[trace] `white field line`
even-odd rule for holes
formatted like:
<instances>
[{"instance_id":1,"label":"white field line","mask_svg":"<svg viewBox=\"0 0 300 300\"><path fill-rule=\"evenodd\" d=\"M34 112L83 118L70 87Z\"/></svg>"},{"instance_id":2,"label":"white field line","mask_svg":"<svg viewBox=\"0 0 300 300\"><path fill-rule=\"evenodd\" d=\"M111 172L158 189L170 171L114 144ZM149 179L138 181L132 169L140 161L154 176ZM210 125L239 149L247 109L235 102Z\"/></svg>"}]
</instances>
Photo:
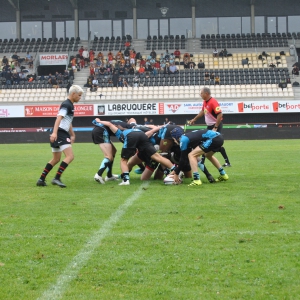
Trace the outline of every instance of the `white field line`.
<instances>
[{"instance_id":1,"label":"white field line","mask_svg":"<svg viewBox=\"0 0 300 300\"><path fill-rule=\"evenodd\" d=\"M50 299L51 300L60 299L67 288L69 283L75 278L80 270L83 266L90 258L94 251L100 244L103 239L109 235L113 227L121 218L126 212L129 207L140 197L144 190L149 184L149 182L144 182L134 194L130 197L112 214L108 220L104 222L100 229L94 233L84 246L65 269L62 273L57 279L56 283L54 284L47 290L37 299L42 300ZM125 186L120 188L126 188Z\"/></svg>"}]
</instances>

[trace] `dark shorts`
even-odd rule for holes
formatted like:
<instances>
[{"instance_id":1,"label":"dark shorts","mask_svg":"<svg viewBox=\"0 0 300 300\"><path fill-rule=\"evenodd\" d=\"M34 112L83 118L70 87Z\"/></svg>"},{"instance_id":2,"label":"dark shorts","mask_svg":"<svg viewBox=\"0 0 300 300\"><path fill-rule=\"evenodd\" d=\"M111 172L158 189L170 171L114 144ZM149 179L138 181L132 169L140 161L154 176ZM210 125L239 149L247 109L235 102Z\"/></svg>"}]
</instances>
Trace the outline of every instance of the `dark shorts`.
<instances>
[{"instance_id":1,"label":"dark shorts","mask_svg":"<svg viewBox=\"0 0 300 300\"><path fill-rule=\"evenodd\" d=\"M153 145L149 140L145 133L140 131L132 131L126 136L123 147L121 155L122 158L128 159L133 155L135 154L137 148L139 152L143 152L146 155L150 157L157 152Z\"/></svg>"},{"instance_id":2,"label":"dark shorts","mask_svg":"<svg viewBox=\"0 0 300 300\"><path fill-rule=\"evenodd\" d=\"M60 148L60 146L68 144L71 144L70 134L64 130L60 129L58 129L57 136L57 140L52 143L50 143L50 146L53 148Z\"/></svg>"},{"instance_id":3,"label":"dark shorts","mask_svg":"<svg viewBox=\"0 0 300 300\"><path fill-rule=\"evenodd\" d=\"M210 140L212 142L206 141L203 142L198 146L206 153L213 151L211 152L219 152L224 142L223 136L221 135L220 135Z\"/></svg>"},{"instance_id":4,"label":"dark shorts","mask_svg":"<svg viewBox=\"0 0 300 300\"><path fill-rule=\"evenodd\" d=\"M104 127L100 127L96 126L92 131L92 137L94 144L111 143L110 136L108 132Z\"/></svg>"},{"instance_id":5,"label":"dark shorts","mask_svg":"<svg viewBox=\"0 0 300 300\"><path fill-rule=\"evenodd\" d=\"M223 127L223 123L221 122L218 127L217 132L221 133ZM207 126L207 129L212 130L213 129L215 125L214 125Z\"/></svg>"},{"instance_id":6,"label":"dark shorts","mask_svg":"<svg viewBox=\"0 0 300 300\"><path fill-rule=\"evenodd\" d=\"M159 163L151 159L152 158L147 156L142 152L138 152L138 154L137 154L140 160L142 160L145 164L147 169L152 170L150 171L154 171L156 169L159 164Z\"/></svg>"}]
</instances>

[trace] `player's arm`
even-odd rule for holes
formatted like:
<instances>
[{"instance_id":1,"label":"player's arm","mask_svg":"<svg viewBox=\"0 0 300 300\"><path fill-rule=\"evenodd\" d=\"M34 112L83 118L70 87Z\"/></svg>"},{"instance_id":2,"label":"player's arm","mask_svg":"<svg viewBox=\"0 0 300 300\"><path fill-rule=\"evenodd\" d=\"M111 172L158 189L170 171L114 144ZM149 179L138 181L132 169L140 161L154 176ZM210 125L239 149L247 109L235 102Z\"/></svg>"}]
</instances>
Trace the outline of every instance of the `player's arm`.
<instances>
[{"instance_id":1,"label":"player's arm","mask_svg":"<svg viewBox=\"0 0 300 300\"><path fill-rule=\"evenodd\" d=\"M192 119L188 122L192 125L193 125L197 119L198 119L204 116L204 112L205 111L201 110L198 115L197 115Z\"/></svg>"},{"instance_id":2,"label":"player's arm","mask_svg":"<svg viewBox=\"0 0 300 300\"><path fill-rule=\"evenodd\" d=\"M60 123L63 118L63 116L62 115L58 115L57 117L54 125L52 134L50 136L50 142L52 142L52 143L57 140L57 134L59 126Z\"/></svg>"},{"instance_id":3,"label":"player's arm","mask_svg":"<svg viewBox=\"0 0 300 300\"><path fill-rule=\"evenodd\" d=\"M75 141L75 133L73 129L73 127L71 124L69 131L70 136L71 140L71 143L74 143Z\"/></svg>"},{"instance_id":4,"label":"player's arm","mask_svg":"<svg viewBox=\"0 0 300 300\"><path fill-rule=\"evenodd\" d=\"M160 126L156 126L152 129L144 133L148 136L149 139L155 132L159 131L160 128L164 127L164 125Z\"/></svg>"},{"instance_id":5,"label":"player's arm","mask_svg":"<svg viewBox=\"0 0 300 300\"><path fill-rule=\"evenodd\" d=\"M104 125L108 127L114 134L119 130L118 127L111 123L112 122L107 121L103 121L98 118L95 119L96 122Z\"/></svg>"},{"instance_id":6,"label":"player's arm","mask_svg":"<svg viewBox=\"0 0 300 300\"><path fill-rule=\"evenodd\" d=\"M221 112L219 113L218 113L216 122L213 129L215 131L217 131L219 126L221 122L223 117L223 113Z\"/></svg>"}]
</instances>

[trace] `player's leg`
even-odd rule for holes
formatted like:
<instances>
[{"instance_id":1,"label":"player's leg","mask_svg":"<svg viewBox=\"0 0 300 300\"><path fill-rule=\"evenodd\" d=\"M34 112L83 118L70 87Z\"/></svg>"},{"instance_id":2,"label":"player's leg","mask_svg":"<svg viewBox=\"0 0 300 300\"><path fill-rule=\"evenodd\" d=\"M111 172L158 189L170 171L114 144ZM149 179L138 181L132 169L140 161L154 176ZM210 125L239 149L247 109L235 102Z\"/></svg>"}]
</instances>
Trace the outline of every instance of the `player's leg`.
<instances>
[{"instance_id":1,"label":"player's leg","mask_svg":"<svg viewBox=\"0 0 300 300\"><path fill-rule=\"evenodd\" d=\"M205 153L204 152L198 145L196 148L191 151L188 155L190 166L193 173L193 182L188 186L194 186L201 185L202 183L200 179L200 175L198 171L198 162L197 158Z\"/></svg>"},{"instance_id":2,"label":"player's leg","mask_svg":"<svg viewBox=\"0 0 300 300\"><path fill-rule=\"evenodd\" d=\"M223 164L223 167L231 167L231 166L228 156L224 147L222 146L219 151L224 159L225 160L225 164ZM217 131L220 133L222 132L223 124L222 122L221 122L218 127ZM214 125L209 128L207 129L212 129L212 128Z\"/></svg>"},{"instance_id":3,"label":"player's leg","mask_svg":"<svg viewBox=\"0 0 300 300\"><path fill-rule=\"evenodd\" d=\"M136 150L135 148L122 148L120 166L122 174L121 173L122 182L118 185L130 185L130 180L129 173L128 162L129 158L133 156L135 154Z\"/></svg>"},{"instance_id":4,"label":"player's leg","mask_svg":"<svg viewBox=\"0 0 300 300\"><path fill-rule=\"evenodd\" d=\"M66 185L62 183L60 179L63 173L70 163L74 160L74 156L73 151L71 144L65 144L60 147L65 156L64 160L61 162L54 179L52 180L52 184L55 185L57 185L61 187L66 187Z\"/></svg>"},{"instance_id":5,"label":"player's leg","mask_svg":"<svg viewBox=\"0 0 300 300\"><path fill-rule=\"evenodd\" d=\"M231 167L231 166L228 156L224 147L222 146L220 150L220 152L225 161L225 164L224 162L223 167Z\"/></svg>"},{"instance_id":6,"label":"player's leg","mask_svg":"<svg viewBox=\"0 0 300 300\"><path fill-rule=\"evenodd\" d=\"M46 182L45 181L46 177L48 174L56 164L60 161L62 152L61 151L59 148L52 148L52 153L53 157L52 158L46 165L42 172L40 177L36 184L38 186L47 186ZM58 151L60 152L55 152Z\"/></svg>"},{"instance_id":7,"label":"player's leg","mask_svg":"<svg viewBox=\"0 0 300 300\"><path fill-rule=\"evenodd\" d=\"M118 175L116 175L112 174L112 172L114 160L117 150L113 143L111 141L111 157L109 158L111 162L110 163L108 166L107 171L107 176L105 178L106 181L115 180L119 179L118 178Z\"/></svg>"},{"instance_id":8,"label":"player's leg","mask_svg":"<svg viewBox=\"0 0 300 300\"><path fill-rule=\"evenodd\" d=\"M153 169L148 167L147 165L144 171L141 176L141 180L149 180L151 177L154 171Z\"/></svg>"},{"instance_id":9,"label":"player's leg","mask_svg":"<svg viewBox=\"0 0 300 300\"><path fill-rule=\"evenodd\" d=\"M217 168L220 174L220 175L216 181L225 181L229 179L228 175L226 173L218 160L214 155L214 152L211 151L211 152L206 153L206 156L209 161Z\"/></svg>"},{"instance_id":10,"label":"player's leg","mask_svg":"<svg viewBox=\"0 0 300 300\"><path fill-rule=\"evenodd\" d=\"M138 153L135 154L135 155L131 157L127 164L128 166L129 171L131 171L135 165L138 165L143 163L142 159L139 158Z\"/></svg>"},{"instance_id":11,"label":"player's leg","mask_svg":"<svg viewBox=\"0 0 300 300\"><path fill-rule=\"evenodd\" d=\"M94 177L95 181L96 181L102 184L105 184L105 182L102 176L105 170L110 166L113 159L112 152L112 145L109 143L99 143L99 147L104 156L104 157L99 167L98 171L95 175Z\"/></svg>"}]
</instances>

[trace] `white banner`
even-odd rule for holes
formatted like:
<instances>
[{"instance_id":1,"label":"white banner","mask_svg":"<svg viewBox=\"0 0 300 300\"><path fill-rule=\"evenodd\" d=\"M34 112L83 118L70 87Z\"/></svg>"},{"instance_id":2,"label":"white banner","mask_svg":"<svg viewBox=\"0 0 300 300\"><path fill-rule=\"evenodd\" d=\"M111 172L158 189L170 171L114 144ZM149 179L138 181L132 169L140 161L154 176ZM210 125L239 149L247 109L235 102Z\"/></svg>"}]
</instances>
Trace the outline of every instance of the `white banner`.
<instances>
[{"instance_id":1,"label":"white banner","mask_svg":"<svg viewBox=\"0 0 300 300\"><path fill-rule=\"evenodd\" d=\"M137 115L155 115L159 114L158 111L158 103L112 103L110 104L101 104L95 105L95 115L116 115L114 116L121 115L123 116L126 115L132 116Z\"/></svg>"},{"instance_id":2,"label":"white banner","mask_svg":"<svg viewBox=\"0 0 300 300\"><path fill-rule=\"evenodd\" d=\"M40 65L68 65L68 54L50 54L46 53L48 54L41 54L40 57Z\"/></svg>"},{"instance_id":3,"label":"white banner","mask_svg":"<svg viewBox=\"0 0 300 300\"><path fill-rule=\"evenodd\" d=\"M24 106L0 106L0 118L13 118L24 117Z\"/></svg>"}]
</instances>

